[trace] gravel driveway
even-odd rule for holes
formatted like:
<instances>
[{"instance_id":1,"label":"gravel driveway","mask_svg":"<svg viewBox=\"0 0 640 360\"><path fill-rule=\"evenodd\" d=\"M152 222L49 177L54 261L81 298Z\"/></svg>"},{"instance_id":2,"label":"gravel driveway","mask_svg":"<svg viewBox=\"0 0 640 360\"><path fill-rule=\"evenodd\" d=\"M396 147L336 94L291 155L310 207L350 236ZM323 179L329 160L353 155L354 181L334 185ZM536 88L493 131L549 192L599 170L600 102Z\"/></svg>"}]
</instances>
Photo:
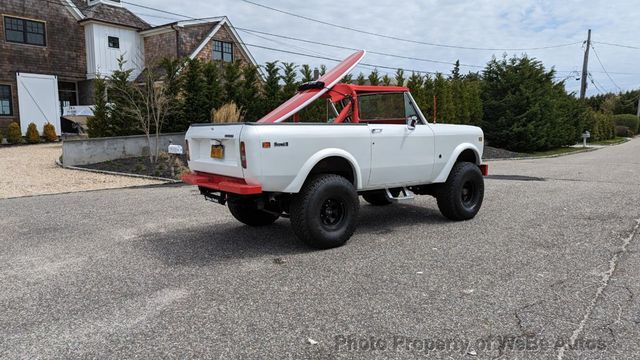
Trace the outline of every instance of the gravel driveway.
<instances>
[{"instance_id":1,"label":"gravel driveway","mask_svg":"<svg viewBox=\"0 0 640 360\"><path fill-rule=\"evenodd\" d=\"M158 181L85 172L60 168L54 162L61 156L62 146L59 142L55 144L48 144L8 147L0 147L0 198L8 198L35 195L94 190L135 186L157 184L162 183Z\"/></svg>"}]
</instances>

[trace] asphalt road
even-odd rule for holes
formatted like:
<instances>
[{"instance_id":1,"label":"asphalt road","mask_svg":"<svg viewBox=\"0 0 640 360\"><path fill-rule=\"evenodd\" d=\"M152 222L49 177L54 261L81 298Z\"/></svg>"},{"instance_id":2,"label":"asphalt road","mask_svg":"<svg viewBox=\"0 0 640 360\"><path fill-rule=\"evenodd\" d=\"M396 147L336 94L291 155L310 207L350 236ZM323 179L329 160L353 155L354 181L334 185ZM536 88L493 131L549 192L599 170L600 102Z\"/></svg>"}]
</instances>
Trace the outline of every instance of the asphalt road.
<instances>
[{"instance_id":1,"label":"asphalt road","mask_svg":"<svg viewBox=\"0 0 640 360\"><path fill-rule=\"evenodd\" d=\"M439 358L632 358L640 355L640 234L640 138L622 145L560 158L493 162L489 170L498 177L487 179L484 207L473 221L451 223L440 216L433 198L422 197L410 204L379 208L363 204L356 234L344 248L316 252L299 244L286 220L278 220L273 226L256 230L240 225L221 206L205 202L192 187L172 186L98 191L0 200L0 358L251 358L406 358L427 356Z\"/></svg>"}]
</instances>

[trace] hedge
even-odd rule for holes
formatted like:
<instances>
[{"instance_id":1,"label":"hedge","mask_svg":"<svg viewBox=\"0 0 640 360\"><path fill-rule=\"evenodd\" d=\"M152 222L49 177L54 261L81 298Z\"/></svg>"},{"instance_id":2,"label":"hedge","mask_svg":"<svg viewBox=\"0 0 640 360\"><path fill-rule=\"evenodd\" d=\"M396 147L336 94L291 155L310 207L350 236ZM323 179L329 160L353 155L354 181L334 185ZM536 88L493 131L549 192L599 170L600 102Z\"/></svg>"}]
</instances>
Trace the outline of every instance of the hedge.
<instances>
[{"instance_id":1,"label":"hedge","mask_svg":"<svg viewBox=\"0 0 640 360\"><path fill-rule=\"evenodd\" d=\"M626 126L632 131L634 135L638 133L640 122L637 116L632 114L622 114L618 115L614 115L614 119L615 125L620 126Z\"/></svg>"}]
</instances>

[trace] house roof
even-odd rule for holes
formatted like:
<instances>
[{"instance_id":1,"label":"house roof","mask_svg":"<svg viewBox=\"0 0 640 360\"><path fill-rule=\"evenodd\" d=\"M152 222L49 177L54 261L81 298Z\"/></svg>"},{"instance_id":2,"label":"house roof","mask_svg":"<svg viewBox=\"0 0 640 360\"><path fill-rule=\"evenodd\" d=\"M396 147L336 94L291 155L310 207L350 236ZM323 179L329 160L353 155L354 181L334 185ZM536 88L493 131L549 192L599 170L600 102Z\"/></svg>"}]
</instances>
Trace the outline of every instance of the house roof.
<instances>
[{"instance_id":1,"label":"house roof","mask_svg":"<svg viewBox=\"0 0 640 360\"><path fill-rule=\"evenodd\" d=\"M79 22L94 21L98 21L116 25L134 28L140 30L144 30L151 27L149 24L137 16L125 7L108 5L101 3L89 6L85 0L71 0L77 9L81 12L84 17Z\"/></svg>"}]
</instances>

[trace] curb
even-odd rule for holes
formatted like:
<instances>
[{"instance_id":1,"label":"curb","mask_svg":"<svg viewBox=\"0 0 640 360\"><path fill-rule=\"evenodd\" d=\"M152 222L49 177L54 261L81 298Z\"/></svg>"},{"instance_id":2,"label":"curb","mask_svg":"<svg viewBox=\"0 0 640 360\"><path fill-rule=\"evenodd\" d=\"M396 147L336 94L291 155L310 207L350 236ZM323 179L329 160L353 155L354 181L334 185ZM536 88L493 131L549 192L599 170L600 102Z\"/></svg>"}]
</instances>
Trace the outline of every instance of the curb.
<instances>
[{"instance_id":1,"label":"curb","mask_svg":"<svg viewBox=\"0 0 640 360\"><path fill-rule=\"evenodd\" d=\"M583 153L595 151L602 148L587 148L587 149L576 151L565 153L552 155L538 156L525 157L503 158L498 158L492 159L490 158L482 159L488 161L497 161L520 160L530 160L541 159L554 158L566 156Z\"/></svg>"},{"instance_id":2,"label":"curb","mask_svg":"<svg viewBox=\"0 0 640 360\"><path fill-rule=\"evenodd\" d=\"M136 178L152 180L162 181L166 183L175 184L179 184L183 181L168 178L158 177L143 175L127 173L118 172L102 170L94 169L90 169L74 166L66 166L62 164L58 159L55 162L57 166L66 169L96 173L118 176L122 176Z\"/></svg>"}]
</instances>

